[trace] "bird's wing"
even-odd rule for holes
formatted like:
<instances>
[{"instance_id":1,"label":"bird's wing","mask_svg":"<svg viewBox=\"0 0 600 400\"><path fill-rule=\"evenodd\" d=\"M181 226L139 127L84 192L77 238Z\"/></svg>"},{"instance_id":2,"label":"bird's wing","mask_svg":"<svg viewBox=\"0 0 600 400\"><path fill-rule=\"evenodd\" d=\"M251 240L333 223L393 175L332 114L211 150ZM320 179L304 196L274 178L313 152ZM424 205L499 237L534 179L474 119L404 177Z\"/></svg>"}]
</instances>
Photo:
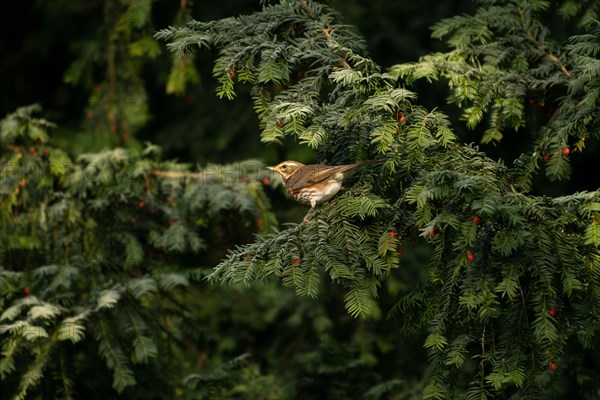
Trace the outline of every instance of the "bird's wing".
<instances>
[{"instance_id":1,"label":"bird's wing","mask_svg":"<svg viewBox=\"0 0 600 400\"><path fill-rule=\"evenodd\" d=\"M359 166L360 164L333 165L331 166L319 164L314 164L312 165L305 165L288 179L286 183L288 190L296 190L306 186L320 182L339 172L344 172Z\"/></svg>"}]
</instances>

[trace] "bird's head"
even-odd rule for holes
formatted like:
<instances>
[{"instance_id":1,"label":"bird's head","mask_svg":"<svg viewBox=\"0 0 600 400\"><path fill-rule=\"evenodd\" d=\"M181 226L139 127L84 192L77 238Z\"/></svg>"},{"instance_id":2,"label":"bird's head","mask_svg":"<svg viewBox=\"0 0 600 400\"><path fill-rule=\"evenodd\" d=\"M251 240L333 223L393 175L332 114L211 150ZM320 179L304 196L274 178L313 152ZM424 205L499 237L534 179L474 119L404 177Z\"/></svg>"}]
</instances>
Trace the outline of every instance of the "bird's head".
<instances>
[{"instance_id":1,"label":"bird's head","mask_svg":"<svg viewBox=\"0 0 600 400\"><path fill-rule=\"evenodd\" d=\"M285 180L289 179L296 171L304 165L304 164L294 161L289 160L280 163L274 166L273 165L266 168L277 172L282 176L282 178Z\"/></svg>"}]
</instances>

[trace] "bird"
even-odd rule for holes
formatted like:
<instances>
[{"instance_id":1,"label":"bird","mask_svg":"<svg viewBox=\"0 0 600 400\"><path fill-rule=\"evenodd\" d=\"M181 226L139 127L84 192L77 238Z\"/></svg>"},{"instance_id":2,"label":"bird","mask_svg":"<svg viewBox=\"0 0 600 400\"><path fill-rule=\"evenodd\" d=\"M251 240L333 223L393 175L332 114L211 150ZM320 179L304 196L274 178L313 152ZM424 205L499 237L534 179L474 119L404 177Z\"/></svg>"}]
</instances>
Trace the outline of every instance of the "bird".
<instances>
[{"instance_id":1,"label":"bird","mask_svg":"<svg viewBox=\"0 0 600 400\"><path fill-rule=\"evenodd\" d=\"M275 165L267 167L267 169L277 172L281 177L285 187L292 198L302 204L310 204L311 207L304 218L304 222L309 222L308 217L316 205L327 201L334 197L341 189L343 180L349 176L354 170L361 167L374 162L374 161L337 165L314 164L306 165L296 161L288 160Z\"/></svg>"}]
</instances>

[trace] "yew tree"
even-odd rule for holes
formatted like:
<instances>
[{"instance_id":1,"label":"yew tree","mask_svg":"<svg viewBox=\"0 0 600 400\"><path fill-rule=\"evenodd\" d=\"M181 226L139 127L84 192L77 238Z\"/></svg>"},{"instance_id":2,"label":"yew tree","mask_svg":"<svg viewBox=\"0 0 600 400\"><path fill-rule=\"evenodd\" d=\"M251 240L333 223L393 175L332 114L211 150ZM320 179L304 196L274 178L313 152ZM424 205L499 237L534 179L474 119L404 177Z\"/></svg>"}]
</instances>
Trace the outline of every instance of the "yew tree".
<instances>
[{"instance_id":1,"label":"yew tree","mask_svg":"<svg viewBox=\"0 0 600 400\"><path fill-rule=\"evenodd\" d=\"M330 6L312 0L265 2L262 12L210 22L191 21L186 27L165 29L157 34L175 54L183 56L199 48L216 48L220 52L213 71L220 84L217 95L233 99L237 85L250 85L264 143L277 143L289 136L313 148L329 164L377 159L381 166L362 173L343 193L317 210L310 223L295 224L258 237L255 243L236 248L208 277L214 282L237 285L272 279L293 288L298 295L318 296L322 280L330 280L343 289L345 309L351 316L366 318L380 312L377 297L388 279L403 268L403 257L420 242L430 250L426 278L398 300L388 316L402 320L404 333L427 332L424 344L429 357L424 398L484 397L548 398L549 393L593 393L598 387L595 352L600 286L599 192L583 191L550 198L533 192L533 181L543 173L552 181L571 178L570 161L599 138L598 2L566 1L559 7L544 0L480 1L474 14L445 19L433 27L433 36L446 41L448 52L425 55L419 61L383 68L368 57L365 43ZM503 147L504 136L524 132L524 151L511 159L491 158L476 144L462 143L443 111L421 107L410 85L418 79L441 80L449 86L448 103L459 105L467 128L485 126L479 142ZM566 40L555 39L546 23L551 18L563 18L574 30Z\"/></svg>"},{"instance_id":2,"label":"yew tree","mask_svg":"<svg viewBox=\"0 0 600 400\"><path fill-rule=\"evenodd\" d=\"M393 66L381 66L369 55L367 41L327 2L304 0L262 1L260 12L209 21L193 20L184 0L173 26L154 33L151 1L106 1L104 10L110 29L103 25L94 44L79 46L80 58L65 72L65 80L90 91L83 127L74 140L41 115L39 106L21 107L0 121L0 398L38 398L343 399L360 396L369 399L597 398L600 379L596 334L600 326L600 196L596 169L577 168L579 161L597 156L600 122L600 5L599 1L479 0L471 13L445 19L433 26L433 37L442 41L446 50ZM378 160L348 179L339 195L314 209L309 221L278 225L268 196L284 190L258 161L193 166L164 159L157 145L132 140L151 120L143 71L165 46L170 52L164 90L179 96L200 80L194 61L209 51L217 55L212 72L225 108L250 92L263 146L270 148L295 141L312 150L321 163L334 164ZM211 263L211 250L226 247L239 230L238 243L220 263ZM587 175L586 189L557 194L555 188ZM424 107L418 98L426 91L438 99L436 107ZM108 149L99 151L84 144L96 140ZM97 83L98 69L106 72Z\"/></svg>"}]
</instances>

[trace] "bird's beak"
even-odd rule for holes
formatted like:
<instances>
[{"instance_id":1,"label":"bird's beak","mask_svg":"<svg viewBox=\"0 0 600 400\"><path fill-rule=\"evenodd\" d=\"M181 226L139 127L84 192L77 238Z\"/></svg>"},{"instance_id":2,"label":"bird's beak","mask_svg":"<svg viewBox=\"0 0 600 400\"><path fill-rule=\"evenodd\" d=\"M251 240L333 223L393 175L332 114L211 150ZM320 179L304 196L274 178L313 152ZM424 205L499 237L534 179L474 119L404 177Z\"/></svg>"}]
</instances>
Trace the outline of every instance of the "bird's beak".
<instances>
[{"instance_id":1,"label":"bird's beak","mask_svg":"<svg viewBox=\"0 0 600 400\"><path fill-rule=\"evenodd\" d=\"M276 167L272 166L267 166L266 168L270 170L276 171Z\"/></svg>"}]
</instances>

